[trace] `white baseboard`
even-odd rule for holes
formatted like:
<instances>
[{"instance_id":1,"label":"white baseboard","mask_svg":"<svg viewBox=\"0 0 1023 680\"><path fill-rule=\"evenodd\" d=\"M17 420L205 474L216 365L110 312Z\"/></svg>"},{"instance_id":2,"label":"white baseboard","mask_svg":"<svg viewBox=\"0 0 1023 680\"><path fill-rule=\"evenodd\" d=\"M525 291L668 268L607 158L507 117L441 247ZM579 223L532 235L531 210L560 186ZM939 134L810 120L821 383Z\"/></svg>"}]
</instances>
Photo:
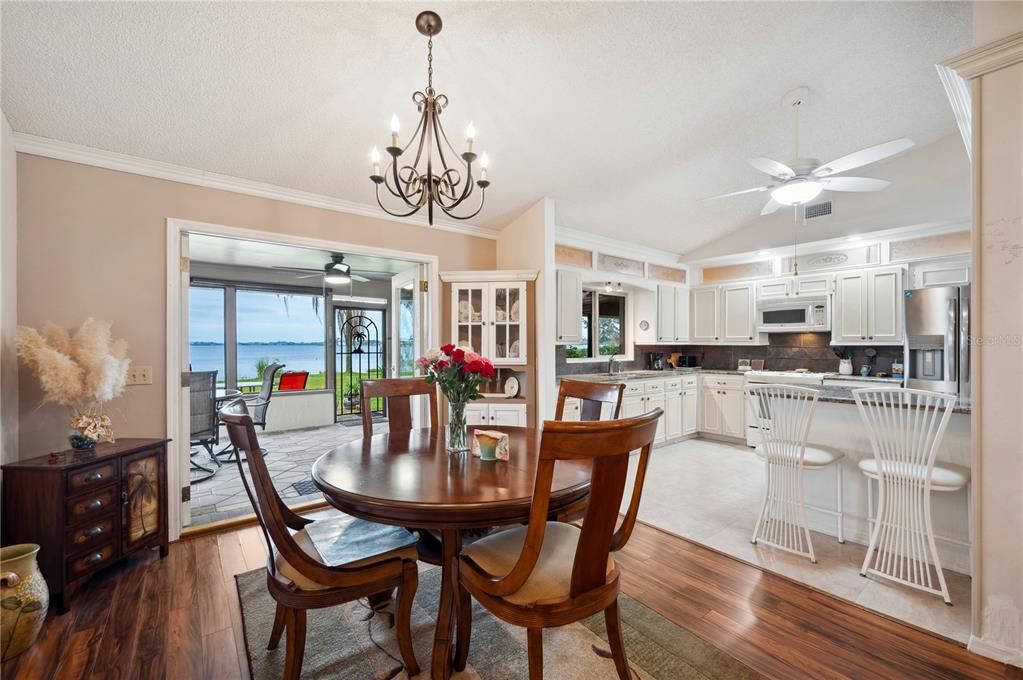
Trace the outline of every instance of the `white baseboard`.
<instances>
[{"instance_id":1,"label":"white baseboard","mask_svg":"<svg viewBox=\"0 0 1023 680\"><path fill-rule=\"evenodd\" d=\"M969 651L1004 663L1019 667L1023 667L1023 650L1016 650L1010 649L971 634L967 647Z\"/></svg>"}]
</instances>

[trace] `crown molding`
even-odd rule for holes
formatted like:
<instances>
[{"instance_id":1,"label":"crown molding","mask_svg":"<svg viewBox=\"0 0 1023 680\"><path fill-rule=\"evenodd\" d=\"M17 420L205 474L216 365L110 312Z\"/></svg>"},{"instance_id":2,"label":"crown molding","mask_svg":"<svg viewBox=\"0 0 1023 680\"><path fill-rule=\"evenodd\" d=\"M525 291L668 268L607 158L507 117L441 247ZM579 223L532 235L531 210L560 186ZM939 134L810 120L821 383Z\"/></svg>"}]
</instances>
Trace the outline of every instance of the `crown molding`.
<instances>
[{"instance_id":1,"label":"crown molding","mask_svg":"<svg viewBox=\"0 0 1023 680\"><path fill-rule=\"evenodd\" d=\"M540 273L536 270L485 270L481 271L443 271L438 274L442 282L451 283L505 282L512 281L535 281Z\"/></svg>"},{"instance_id":2,"label":"crown molding","mask_svg":"<svg viewBox=\"0 0 1023 680\"><path fill-rule=\"evenodd\" d=\"M935 67L947 96L961 134L968 157L972 159L972 102L970 82L956 71L943 64L937 64Z\"/></svg>"},{"instance_id":3,"label":"crown molding","mask_svg":"<svg viewBox=\"0 0 1023 680\"><path fill-rule=\"evenodd\" d=\"M556 244L595 250L605 254L639 260L654 264L678 268L683 268L681 254L665 250L657 249L586 232L576 229L559 226L555 226L555 240Z\"/></svg>"},{"instance_id":4,"label":"crown molding","mask_svg":"<svg viewBox=\"0 0 1023 680\"><path fill-rule=\"evenodd\" d=\"M133 174L301 205L337 212L490 239L497 239L497 230L470 224L439 221L430 226L425 219L415 217L401 218L388 215L377 206L359 203L338 198L195 169L187 167L89 147L19 132L14 132L15 147L18 152Z\"/></svg>"},{"instance_id":5,"label":"crown molding","mask_svg":"<svg viewBox=\"0 0 1023 680\"><path fill-rule=\"evenodd\" d=\"M941 65L953 70L965 79L973 79L1023 61L1023 32L1018 32L969 51L945 61Z\"/></svg>"}]
</instances>

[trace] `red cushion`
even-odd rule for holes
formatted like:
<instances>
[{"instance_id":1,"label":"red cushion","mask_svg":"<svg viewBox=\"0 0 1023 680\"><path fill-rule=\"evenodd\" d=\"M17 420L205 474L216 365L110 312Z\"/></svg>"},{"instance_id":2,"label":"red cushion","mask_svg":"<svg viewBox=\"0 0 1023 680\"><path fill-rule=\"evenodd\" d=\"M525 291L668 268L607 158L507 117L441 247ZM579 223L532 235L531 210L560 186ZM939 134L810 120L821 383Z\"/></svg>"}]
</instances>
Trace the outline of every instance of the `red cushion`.
<instances>
[{"instance_id":1,"label":"red cushion","mask_svg":"<svg viewBox=\"0 0 1023 680\"><path fill-rule=\"evenodd\" d=\"M305 389L309 373L307 372L285 372L281 374L278 391L288 391Z\"/></svg>"}]
</instances>

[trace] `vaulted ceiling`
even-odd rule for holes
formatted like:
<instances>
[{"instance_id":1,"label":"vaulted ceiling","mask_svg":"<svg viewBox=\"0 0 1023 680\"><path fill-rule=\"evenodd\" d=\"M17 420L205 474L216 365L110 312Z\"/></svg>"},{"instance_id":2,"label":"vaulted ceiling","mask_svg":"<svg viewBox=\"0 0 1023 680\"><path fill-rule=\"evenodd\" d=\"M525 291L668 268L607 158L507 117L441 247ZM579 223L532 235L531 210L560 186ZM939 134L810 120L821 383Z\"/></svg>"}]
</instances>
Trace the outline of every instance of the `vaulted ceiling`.
<instances>
[{"instance_id":1,"label":"vaulted ceiling","mask_svg":"<svg viewBox=\"0 0 1023 680\"><path fill-rule=\"evenodd\" d=\"M812 95L802 114L802 153L824 161L894 137L911 136L922 148L957 131L933 65L971 43L970 3L736 3L464 3L431 5L445 20L435 46L435 85L451 99L444 121L455 140L471 118L478 129L478 146L493 158L488 205L474 223L498 229L542 195L556 199L557 224L679 252L696 248L757 222L762 195L706 203L707 196L757 185L764 178L745 163L759 154L785 161L794 155L792 116L780 103L785 91L806 84ZM408 131L415 115L410 93L425 86L425 40L412 25L421 4L231 3L81 3L4 3L2 7L3 111L21 132L360 202L374 202L367 155L372 146L386 146L389 118L396 112ZM856 174L884 177L882 166Z\"/></svg>"}]
</instances>

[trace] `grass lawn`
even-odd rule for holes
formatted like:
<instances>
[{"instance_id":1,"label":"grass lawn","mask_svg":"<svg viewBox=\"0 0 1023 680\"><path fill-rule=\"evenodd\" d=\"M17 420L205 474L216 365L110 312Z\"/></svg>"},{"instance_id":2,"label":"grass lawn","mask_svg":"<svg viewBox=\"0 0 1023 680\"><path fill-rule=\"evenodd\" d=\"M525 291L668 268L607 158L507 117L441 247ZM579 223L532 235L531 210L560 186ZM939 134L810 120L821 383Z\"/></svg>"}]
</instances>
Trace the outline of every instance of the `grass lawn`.
<instances>
[{"instance_id":1,"label":"grass lawn","mask_svg":"<svg viewBox=\"0 0 1023 680\"><path fill-rule=\"evenodd\" d=\"M379 379L385 377L382 369L374 369L367 372L350 374L340 372L336 373L335 384L340 385L342 389L336 392L336 413L341 414L361 413L361 407L359 385L362 379ZM311 390L325 389L327 385L325 372L308 375L306 389ZM382 411L384 406L382 398L374 398L372 402L372 411ZM345 397L349 395L353 395L356 399L353 407L346 407ZM258 380L258 377L240 377L239 382ZM275 382L274 389L276 390L279 382L279 377Z\"/></svg>"}]
</instances>

